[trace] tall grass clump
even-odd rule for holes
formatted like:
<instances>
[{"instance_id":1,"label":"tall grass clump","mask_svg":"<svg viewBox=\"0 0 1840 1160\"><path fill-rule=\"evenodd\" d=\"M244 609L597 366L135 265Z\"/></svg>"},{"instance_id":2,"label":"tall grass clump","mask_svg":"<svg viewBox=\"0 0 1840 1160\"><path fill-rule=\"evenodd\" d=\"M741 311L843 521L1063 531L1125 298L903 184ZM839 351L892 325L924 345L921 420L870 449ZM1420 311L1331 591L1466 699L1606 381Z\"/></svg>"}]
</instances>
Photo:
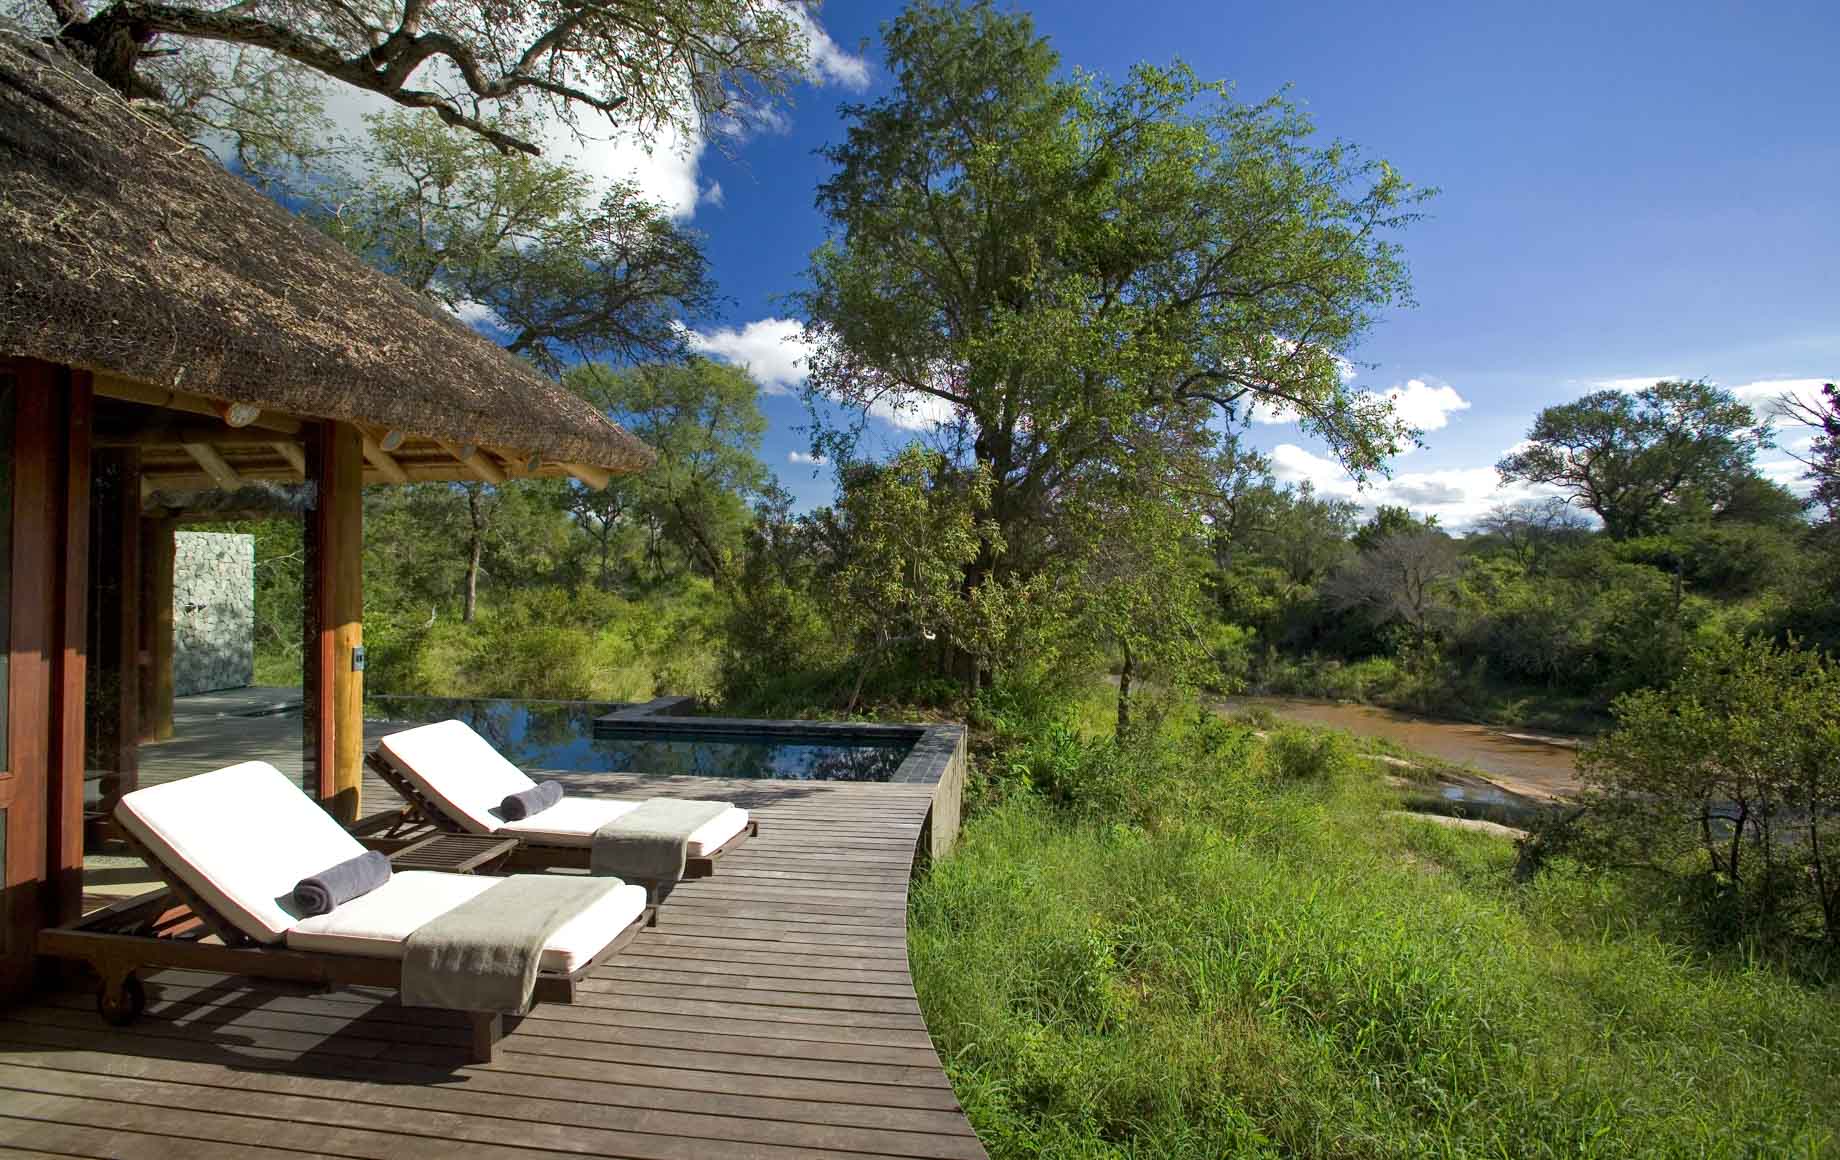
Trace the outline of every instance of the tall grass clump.
<instances>
[{"instance_id":1,"label":"tall grass clump","mask_svg":"<svg viewBox=\"0 0 1840 1160\"><path fill-rule=\"evenodd\" d=\"M1398 796L1357 760L1347 737L1284 727L1263 741L1225 721L1189 719L1123 742L1044 725L1000 755L955 855L938 863L911 896L910 943L917 987L940 1053L978 1133L995 1156L1807 1156L1833 1154L1840 1125L1840 1005L1833 991L1793 980L1760 963L1707 957L1670 940L1613 881L1560 859L1528 887L1513 886L1510 843L1391 815Z\"/></svg>"}]
</instances>

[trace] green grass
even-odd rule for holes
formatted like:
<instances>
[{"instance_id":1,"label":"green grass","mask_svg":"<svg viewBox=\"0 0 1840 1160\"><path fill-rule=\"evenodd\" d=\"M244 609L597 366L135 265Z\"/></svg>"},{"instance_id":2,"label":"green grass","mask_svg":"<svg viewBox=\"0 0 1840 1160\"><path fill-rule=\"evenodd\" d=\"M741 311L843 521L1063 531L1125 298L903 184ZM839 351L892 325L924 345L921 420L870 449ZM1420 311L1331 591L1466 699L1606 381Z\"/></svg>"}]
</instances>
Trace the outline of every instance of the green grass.
<instances>
[{"instance_id":1,"label":"green grass","mask_svg":"<svg viewBox=\"0 0 1840 1160\"><path fill-rule=\"evenodd\" d=\"M1347 739L1284 726L1263 743L1228 723L1194 720L1123 748L1065 729L1011 739L957 850L913 891L909 938L921 1002L958 1095L994 1156L1789 1156L1834 1154L1840 1123L1840 999L1833 989L1801 984L1766 966L1692 952L1630 886L1559 864L1524 888L1511 884L1512 844L1383 813L1399 802Z\"/></svg>"}]
</instances>

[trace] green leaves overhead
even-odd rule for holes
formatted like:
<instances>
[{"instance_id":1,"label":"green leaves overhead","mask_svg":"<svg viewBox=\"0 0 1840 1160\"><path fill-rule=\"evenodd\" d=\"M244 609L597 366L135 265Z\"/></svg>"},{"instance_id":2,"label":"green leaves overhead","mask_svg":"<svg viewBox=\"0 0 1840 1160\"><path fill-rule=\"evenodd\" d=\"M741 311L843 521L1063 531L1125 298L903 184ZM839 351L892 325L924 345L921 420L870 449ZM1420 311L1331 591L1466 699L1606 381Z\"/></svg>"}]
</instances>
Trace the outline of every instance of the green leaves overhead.
<instances>
[{"instance_id":1,"label":"green leaves overhead","mask_svg":"<svg viewBox=\"0 0 1840 1160\"><path fill-rule=\"evenodd\" d=\"M496 150L481 138L451 132L427 116L388 113L372 120L363 176L310 189L319 218L330 232L369 261L467 317L491 322L504 345L554 374L569 361L603 359L634 361L674 358L683 354L683 324L710 311L717 293L698 236L680 227L630 184L615 185L595 200L587 176L568 165Z\"/></svg>"}]
</instances>

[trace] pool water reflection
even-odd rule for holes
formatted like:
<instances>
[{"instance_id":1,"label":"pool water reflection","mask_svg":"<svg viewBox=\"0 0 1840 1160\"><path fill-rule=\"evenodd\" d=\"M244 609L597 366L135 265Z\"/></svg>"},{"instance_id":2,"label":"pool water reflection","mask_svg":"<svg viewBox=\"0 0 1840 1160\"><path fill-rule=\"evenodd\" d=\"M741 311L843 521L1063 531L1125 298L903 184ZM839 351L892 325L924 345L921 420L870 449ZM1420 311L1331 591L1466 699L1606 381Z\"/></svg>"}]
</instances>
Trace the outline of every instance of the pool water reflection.
<instances>
[{"instance_id":1,"label":"pool water reflection","mask_svg":"<svg viewBox=\"0 0 1840 1160\"><path fill-rule=\"evenodd\" d=\"M889 781L912 747L911 742L852 741L844 743L821 737L720 734L698 736L673 730L603 739L593 738L594 720L620 707L603 703L381 696L369 698L366 717L409 726L454 718L461 719L521 768L594 772L636 772L645 774L867 782Z\"/></svg>"}]
</instances>

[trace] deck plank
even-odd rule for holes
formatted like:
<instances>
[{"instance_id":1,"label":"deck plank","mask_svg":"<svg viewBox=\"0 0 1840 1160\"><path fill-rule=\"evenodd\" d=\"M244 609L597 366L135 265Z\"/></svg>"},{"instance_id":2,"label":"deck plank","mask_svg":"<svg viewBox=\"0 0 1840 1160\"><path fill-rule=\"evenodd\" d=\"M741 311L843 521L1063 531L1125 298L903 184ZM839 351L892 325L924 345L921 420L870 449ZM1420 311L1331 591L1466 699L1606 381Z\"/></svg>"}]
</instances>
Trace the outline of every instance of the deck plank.
<instances>
[{"instance_id":1,"label":"deck plank","mask_svg":"<svg viewBox=\"0 0 1840 1160\"><path fill-rule=\"evenodd\" d=\"M389 992L355 987L331 992L174 969L148 975L149 1012L128 1029L105 1026L80 988L47 995L0 1014L0 1156L193 1157L332 1155L397 1160L426 1156L495 1160L567 1154L646 1158L904 1157L973 1160L984 1155L944 1076L913 991L904 932L908 874L931 793L926 787L557 773L572 793L723 798L755 811L762 833L722 860L716 876L680 883L665 902L658 924L583 981L575 1005L540 1004L510 1029L493 1064L465 1065L466 1025L454 1014L401 1007Z\"/></svg>"}]
</instances>

